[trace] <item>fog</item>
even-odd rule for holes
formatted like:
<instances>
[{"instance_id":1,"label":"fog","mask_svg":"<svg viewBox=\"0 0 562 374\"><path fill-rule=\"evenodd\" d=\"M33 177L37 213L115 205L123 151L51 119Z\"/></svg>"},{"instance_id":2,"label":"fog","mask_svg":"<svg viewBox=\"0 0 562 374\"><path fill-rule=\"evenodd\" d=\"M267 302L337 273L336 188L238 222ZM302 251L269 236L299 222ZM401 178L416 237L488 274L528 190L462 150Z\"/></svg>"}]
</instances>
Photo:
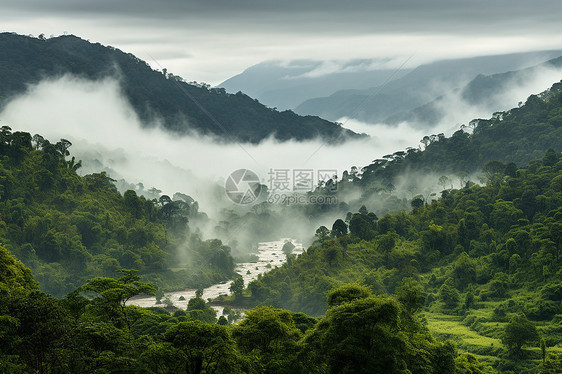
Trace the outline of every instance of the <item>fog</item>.
<instances>
[{"instance_id":1,"label":"fog","mask_svg":"<svg viewBox=\"0 0 562 374\"><path fill-rule=\"evenodd\" d=\"M114 173L113 178L123 178L132 183L142 182L145 187L157 187L170 196L178 190L202 202L201 206L211 210L213 202L208 200L197 181L222 181L232 172L243 167L255 171L264 184L268 185L268 172L272 169L335 169L340 174L352 165L366 165L384 153L410 143L417 143L421 137L391 143L380 134L371 139L351 141L338 145L327 145L319 141L291 141L282 143L269 139L258 144L217 144L210 138L190 136L180 137L165 132L156 124L150 124L151 128L141 122L130 105L121 93L118 81L112 78L99 81L88 81L68 76L44 81L30 88L27 94L13 99L0 114L0 120L14 129L40 134L51 140L66 138L72 142L71 152L84 163L83 171L92 172L101 165Z\"/></svg>"},{"instance_id":2,"label":"fog","mask_svg":"<svg viewBox=\"0 0 562 374\"><path fill-rule=\"evenodd\" d=\"M544 69L517 82L513 82L496 101L502 108L491 108L490 103L474 106L467 104L459 94L451 94L441 101L445 115L442 121L429 130L406 122L393 127L383 124L368 124L344 117L340 120L346 128L371 135L367 139L348 141L338 145L327 145L319 141L291 142L280 143L271 138L258 144L216 144L212 139L199 136L178 136L165 132L157 123L143 124L122 94L118 79L112 78L96 81L88 81L70 76L46 80L29 88L26 93L11 100L0 114L0 122L17 130L38 133L53 142L64 137L72 142L71 154L83 162L82 174L106 170L113 179L123 179L129 183L142 183L146 189L156 187L171 196L176 192L187 194L199 202L200 211L207 212L212 222L201 229L207 237L219 236L228 242L240 241L246 245L253 229L243 225L218 233L216 227L225 224L224 208L242 215L252 207L235 205L225 196L222 186L231 172L243 168L253 170L264 185L270 186L268 171L275 170L311 169L315 172L324 169L335 170L339 176L352 166L362 167L387 154L410 147L417 147L423 135L443 133L448 136L475 117L489 118L492 111L509 109L531 94L543 91L561 78L558 71ZM308 244L320 224L330 227L335 218L343 218L345 212L334 211L331 215L319 217L287 217L284 211L274 208L271 215L280 221L271 229L271 235L292 236ZM444 188L438 185L439 175L406 175L396 186L395 196L402 199L406 209L408 200L418 194L429 195ZM369 209L381 212L386 208L371 199L362 201L359 193L351 191L345 198L353 211L365 202ZM279 239L270 235L269 240ZM416 190L412 190L414 178Z\"/></svg>"},{"instance_id":3,"label":"fog","mask_svg":"<svg viewBox=\"0 0 562 374\"><path fill-rule=\"evenodd\" d=\"M522 70L506 81L498 83L500 90L489 97L486 96L478 105L472 104L463 99L461 90L450 93L436 102L436 107L443 115L438 127L442 129L446 127L446 124L454 124L467 123L470 119L481 118L490 118L492 113L501 111L505 111L524 103L530 94L537 94L551 87L553 83L560 81L562 77L562 68L555 68L540 67L531 69Z\"/></svg>"}]
</instances>

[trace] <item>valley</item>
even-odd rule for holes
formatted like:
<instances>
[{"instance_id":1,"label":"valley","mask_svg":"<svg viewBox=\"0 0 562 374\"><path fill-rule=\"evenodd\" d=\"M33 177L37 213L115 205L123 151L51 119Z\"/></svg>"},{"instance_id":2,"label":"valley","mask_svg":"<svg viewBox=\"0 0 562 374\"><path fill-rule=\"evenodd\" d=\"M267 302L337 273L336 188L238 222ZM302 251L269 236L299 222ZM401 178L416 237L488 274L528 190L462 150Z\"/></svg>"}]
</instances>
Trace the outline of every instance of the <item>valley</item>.
<instances>
[{"instance_id":1,"label":"valley","mask_svg":"<svg viewBox=\"0 0 562 374\"><path fill-rule=\"evenodd\" d=\"M459 14L455 5L410 4L407 11L394 4L321 4L305 3L288 5L241 2L235 10L232 4L163 3L158 7L142 1L131 8L126 1L109 12L107 4L79 7L62 0L50 16L81 19L80 32L39 33L0 31L0 373L113 373L248 373L547 374L562 373L562 54L556 37L559 24L547 21L561 9L557 3L535 27L545 34L539 38L510 27L529 21L530 6L482 9L467 3ZM56 23L10 1L0 19L33 13L45 28ZM114 32L95 42L102 24ZM93 13L111 16L99 24L88 17ZM213 85L191 79L208 76Z\"/></svg>"},{"instance_id":2,"label":"valley","mask_svg":"<svg viewBox=\"0 0 562 374\"><path fill-rule=\"evenodd\" d=\"M278 241L262 242L258 244L258 250L256 254L256 260L252 262L236 263L234 272L243 279L243 284L247 285L269 270L280 266L286 262L286 253L283 252L283 247L286 242L294 243L294 249L289 253L298 257L303 251L302 244L296 243L290 239L282 239ZM144 297L140 296L129 299L128 305L133 305L141 307L159 307L168 306L183 309L187 309L189 300L196 297L196 289L187 289L182 291L165 292L163 297L165 301L158 303L156 297ZM200 297L205 300L214 300L222 296L227 296L231 294L231 282L222 282L210 286L203 289ZM218 316L222 315L224 307L220 305L220 300L212 304L213 308L217 310Z\"/></svg>"}]
</instances>

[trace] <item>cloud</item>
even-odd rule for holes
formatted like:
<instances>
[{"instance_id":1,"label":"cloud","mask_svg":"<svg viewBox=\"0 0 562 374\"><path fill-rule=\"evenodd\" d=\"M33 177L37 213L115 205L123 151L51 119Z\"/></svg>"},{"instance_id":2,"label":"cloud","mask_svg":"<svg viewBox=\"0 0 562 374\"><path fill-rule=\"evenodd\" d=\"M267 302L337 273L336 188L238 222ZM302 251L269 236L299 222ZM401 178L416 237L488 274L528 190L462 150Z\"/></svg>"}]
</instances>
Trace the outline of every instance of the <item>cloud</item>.
<instances>
[{"instance_id":1,"label":"cloud","mask_svg":"<svg viewBox=\"0 0 562 374\"><path fill-rule=\"evenodd\" d=\"M437 110L443 115L439 122L434 128L428 129L426 123L421 127L434 133L442 132L451 135L447 128L458 128L462 124L467 124L471 119L488 118L495 112L505 111L518 106L519 103L524 103L531 94L538 94L548 89L562 78L562 68L546 67L542 66L523 70L503 82L496 82L498 91L477 103L471 103L464 98L461 90L454 91L443 88L441 92L446 94L434 102ZM439 90L438 83L433 89Z\"/></svg>"},{"instance_id":2,"label":"cloud","mask_svg":"<svg viewBox=\"0 0 562 374\"><path fill-rule=\"evenodd\" d=\"M71 154L83 162L82 173L108 171L110 176L116 179L124 178L129 183L143 183L145 191L154 186L170 196L178 191L189 195L199 202L200 210L208 213L212 220L211 225L192 224L202 229L206 237L220 237L228 243L234 239L241 243L246 243L249 237L255 238L251 228L243 226L232 228L227 236L213 230L218 223L229 218L224 215L223 208L243 213L251 207L240 207L229 201L221 188L230 174L237 169L246 168L255 171L263 184L269 185L269 172L277 170L311 169L316 173L321 169L336 170L339 175L352 164L368 164L379 152L377 144L367 141L352 142L336 146L323 144L319 141L280 143L271 139L258 144L216 144L210 139L202 137L175 137L156 127L147 129L121 94L119 83L116 79L89 81L70 76L65 76L57 79L45 80L29 88L28 92L11 100L0 114L1 123L17 130L40 134L53 142L64 137L72 142ZM333 224L334 217L295 217L285 222L277 222L273 231L262 235L295 235L306 241L318 226Z\"/></svg>"},{"instance_id":3,"label":"cloud","mask_svg":"<svg viewBox=\"0 0 562 374\"><path fill-rule=\"evenodd\" d=\"M141 182L147 187L155 186L170 195L178 191L189 194L210 208L213 199L205 190L210 181L220 183L234 170L245 168L255 171L266 185L270 169L317 169L336 168L340 174L352 164L368 162L378 154L377 145L366 141L351 142L336 146L326 146L319 141L280 143L271 139L256 145L247 144L231 145L217 144L206 138L173 136L156 127L148 129L141 123L131 106L121 95L119 84L116 80L88 81L68 76L58 79L44 81L30 88L27 94L13 99L0 115L0 120L14 129L40 134L53 141L63 137L74 143L70 151L79 158L84 159L84 170L93 171L103 165L131 183Z\"/></svg>"}]
</instances>

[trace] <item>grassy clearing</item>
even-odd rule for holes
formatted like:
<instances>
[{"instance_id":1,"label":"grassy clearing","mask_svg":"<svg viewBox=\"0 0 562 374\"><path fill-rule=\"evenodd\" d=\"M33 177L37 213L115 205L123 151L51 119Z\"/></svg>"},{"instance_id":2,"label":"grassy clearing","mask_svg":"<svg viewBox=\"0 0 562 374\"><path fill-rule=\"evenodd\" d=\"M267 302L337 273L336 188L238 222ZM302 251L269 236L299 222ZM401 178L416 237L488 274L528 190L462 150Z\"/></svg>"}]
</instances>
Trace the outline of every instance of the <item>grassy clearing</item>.
<instances>
[{"instance_id":1,"label":"grassy clearing","mask_svg":"<svg viewBox=\"0 0 562 374\"><path fill-rule=\"evenodd\" d=\"M433 335L441 339L449 339L455 342L460 350L466 351L475 354L478 358L491 363L492 362L499 360L498 355L502 349L502 345L499 339L482 335L466 326L462 322L462 317L433 312L429 312L424 314L428 323L428 327Z\"/></svg>"}]
</instances>

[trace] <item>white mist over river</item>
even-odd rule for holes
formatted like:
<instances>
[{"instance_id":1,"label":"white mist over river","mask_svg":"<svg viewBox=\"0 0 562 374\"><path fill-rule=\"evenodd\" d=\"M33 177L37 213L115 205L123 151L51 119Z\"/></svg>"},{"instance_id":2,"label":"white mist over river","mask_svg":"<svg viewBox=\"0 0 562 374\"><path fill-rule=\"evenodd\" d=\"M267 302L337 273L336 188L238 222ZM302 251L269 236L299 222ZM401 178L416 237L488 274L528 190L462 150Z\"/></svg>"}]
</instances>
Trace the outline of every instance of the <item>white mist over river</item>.
<instances>
[{"instance_id":1,"label":"white mist over river","mask_svg":"<svg viewBox=\"0 0 562 374\"><path fill-rule=\"evenodd\" d=\"M297 255L303 254L303 246L292 239L283 238L277 241L261 242L258 244L257 262L237 263L235 271L242 276L246 287L252 281L258 278L258 274L263 274L273 269L282 265L286 262L286 254L281 250L286 241L292 242L295 247L291 253ZM180 291L166 292L162 301L166 299L170 300L175 307L186 310L190 299L195 298L196 289L188 289ZM228 281L213 285L204 289L202 297L205 300L216 298L221 295L231 295L229 288L232 282ZM157 304L156 296L140 296L129 299L126 305L134 305L142 307L165 307L164 303ZM223 307L219 306L213 306L221 316Z\"/></svg>"}]
</instances>

